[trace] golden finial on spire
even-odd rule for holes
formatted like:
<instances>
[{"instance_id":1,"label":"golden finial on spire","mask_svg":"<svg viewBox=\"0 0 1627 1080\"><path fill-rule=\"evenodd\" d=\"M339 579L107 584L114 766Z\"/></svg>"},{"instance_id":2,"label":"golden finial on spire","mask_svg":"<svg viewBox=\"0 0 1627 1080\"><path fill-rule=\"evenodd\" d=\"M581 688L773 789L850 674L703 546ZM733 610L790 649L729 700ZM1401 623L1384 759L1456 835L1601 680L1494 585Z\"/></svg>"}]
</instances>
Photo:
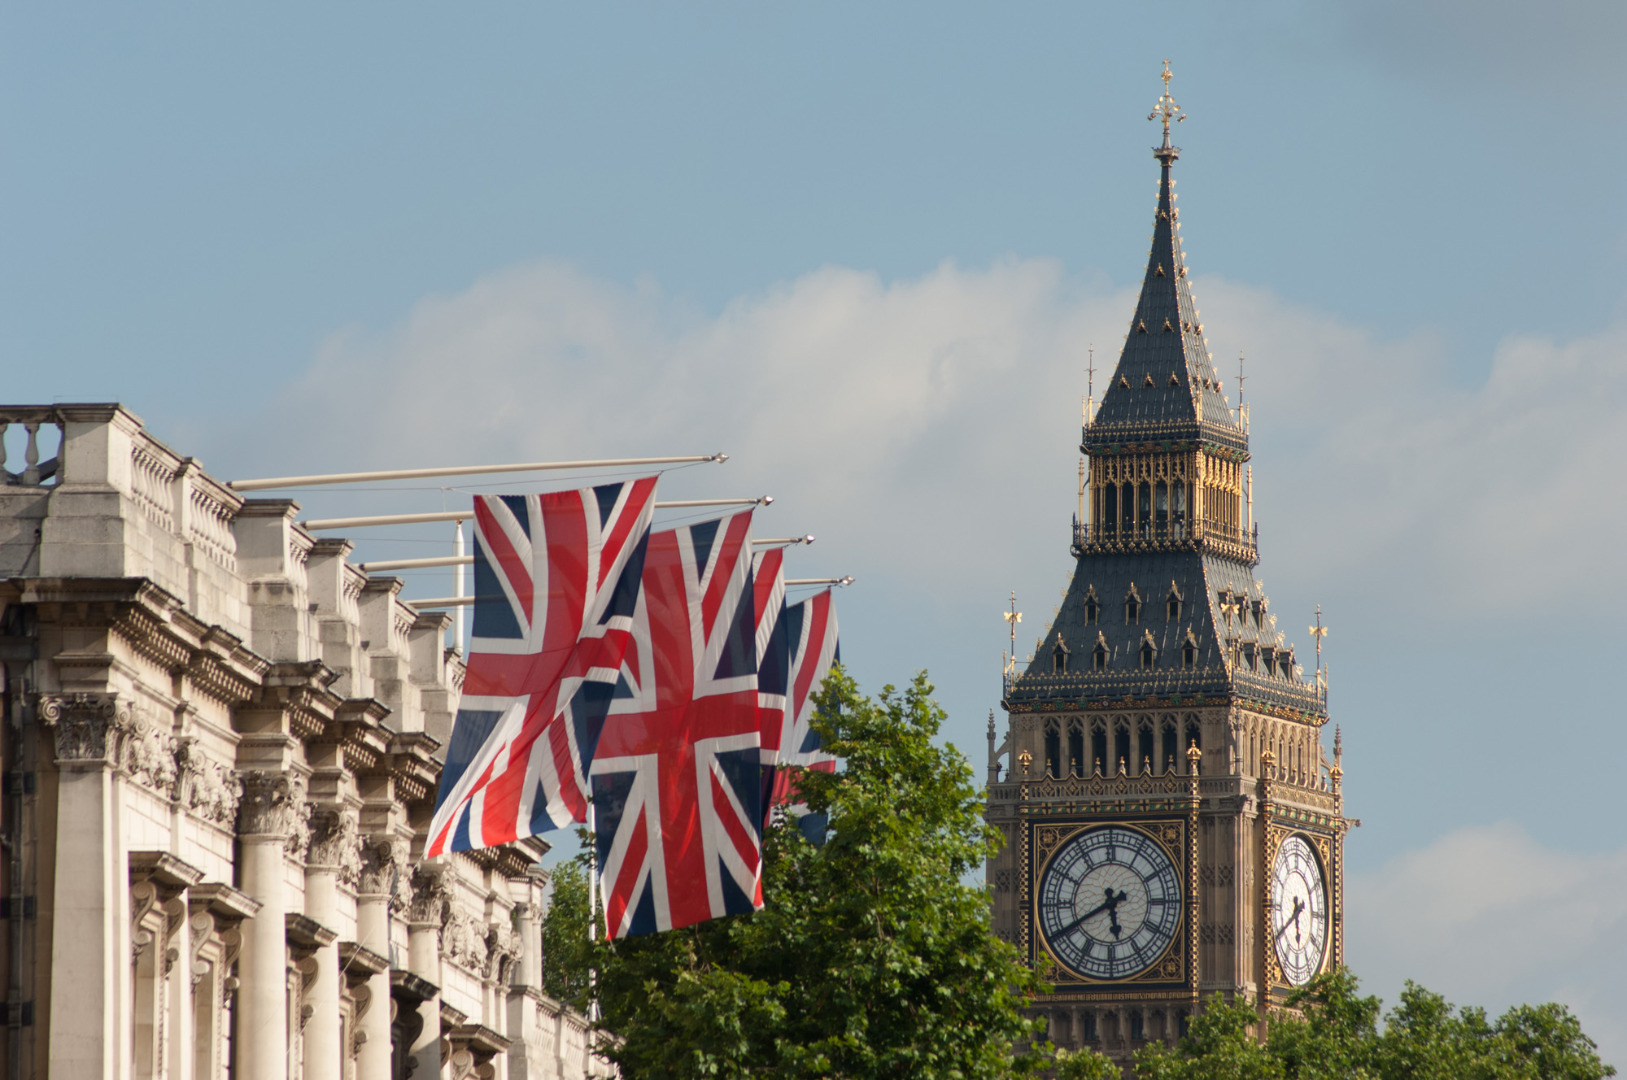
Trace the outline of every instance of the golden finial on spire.
<instances>
[{"instance_id":1,"label":"golden finial on spire","mask_svg":"<svg viewBox=\"0 0 1627 1080\"><path fill-rule=\"evenodd\" d=\"M1178 123L1185 120L1185 115L1170 94L1169 85L1172 77L1169 59L1164 59L1161 78L1165 86L1155 108L1148 116L1149 121L1162 118L1163 143L1159 151L1169 151L1173 149L1170 142L1171 119Z\"/></svg>"}]
</instances>

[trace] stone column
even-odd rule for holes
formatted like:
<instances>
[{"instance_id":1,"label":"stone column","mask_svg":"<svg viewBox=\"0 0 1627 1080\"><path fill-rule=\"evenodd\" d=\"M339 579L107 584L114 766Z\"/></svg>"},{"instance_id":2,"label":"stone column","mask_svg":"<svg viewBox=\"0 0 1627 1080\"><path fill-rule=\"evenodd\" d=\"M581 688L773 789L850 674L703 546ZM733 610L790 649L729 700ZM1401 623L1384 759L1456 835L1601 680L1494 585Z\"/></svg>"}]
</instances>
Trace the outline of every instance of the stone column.
<instances>
[{"instance_id":1,"label":"stone column","mask_svg":"<svg viewBox=\"0 0 1627 1080\"><path fill-rule=\"evenodd\" d=\"M298 779L284 773L251 770L242 773L243 793L239 808L240 876L241 889L262 904L261 909L244 928L236 1006L235 1061L237 1080L286 1080L289 1043L286 932L287 901L283 881L285 850L304 794Z\"/></svg>"},{"instance_id":2,"label":"stone column","mask_svg":"<svg viewBox=\"0 0 1627 1080\"><path fill-rule=\"evenodd\" d=\"M123 1059L118 1037L120 990L130 956L123 935L128 875L120 849L113 765L132 722L130 706L113 695L71 694L39 698L38 720L53 732L58 778L54 909L52 913L52 968L57 976L51 980L49 1055L51 1069L60 1076L114 1078Z\"/></svg>"},{"instance_id":3,"label":"stone column","mask_svg":"<svg viewBox=\"0 0 1627 1080\"><path fill-rule=\"evenodd\" d=\"M409 971L439 988L441 984L440 937L448 896L448 865L438 861L419 864L413 875L412 884L413 897L409 915ZM438 993L420 1004L421 1029L410 1051L414 1064L414 1077L441 1077L441 999Z\"/></svg>"},{"instance_id":4,"label":"stone column","mask_svg":"<svg viewBox=\"0 0 1627 1080\"><path fill-rule=\"evenodd\" d=\"M348 809L323 807L312 812L312 835L306 870L305 914L329 929L338 927L337 893L340 880L355 881L359 863L356 813ZM340 1080L343 1062L341 1011L342 978L337 942L317 948L312 957L317 971L307 995L313 1011L305 1029L305 1080Z\"/></svg>"},{"instance_id":5,"label":"stone column","mask_svg":"<svg viewBox=\"0 0 1627 1080\"><path fill-rule=\"evenodd\" d=\"M363 848L358 894L357 944L387 958L391 952L391 902L393 893L405 893L410 886L407 880L406 843L393 837L380 837L366 842ZM391 1062L391 995L390 970L386 968L368 978L369 1005L360 1020L357 1080L390 1080Z\"/></svg>"}]
</instances>

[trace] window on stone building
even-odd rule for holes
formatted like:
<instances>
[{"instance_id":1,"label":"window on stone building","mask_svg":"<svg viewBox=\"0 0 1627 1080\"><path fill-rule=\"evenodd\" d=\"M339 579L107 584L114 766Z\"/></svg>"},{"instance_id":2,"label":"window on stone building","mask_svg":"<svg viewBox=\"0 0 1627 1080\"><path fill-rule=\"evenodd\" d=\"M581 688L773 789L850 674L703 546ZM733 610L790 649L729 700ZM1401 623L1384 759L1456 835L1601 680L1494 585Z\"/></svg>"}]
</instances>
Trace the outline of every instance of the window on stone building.
<instances>
[{"instance_id":1,"label":"window on stone building","mask_svg":"<svg viewBox=\"0 0 1627 1080\"><path fill-rule=\"evenodd\" d=\"M1092 625L1098 623L1100 612L1100 605L1093 587L1091 587L1084 601L1085 616L1087 625Z\"/></svg>"},{"instance_id":2,"label":"window on stone building","mask_svg":"<svg viewBox=\"0 0 1627 1080\"><path fill-rule=\"evenodd\" d=\"M1130 1016L1130 1037L1132 1041L1140 1041L1145 1039L1145 1033L1144 1014L1138 1010L1132 1012Z\"/></svg>"},{"instance_id":3,"label":"window on stone building","mask_svg":"<svg viewBox=\"0 0 1627 1080\"><path fill-rule=\"evenodd\" d=\"M1080 1015L1080 1042L1095 1042L1099 1037L1097 1027L1097 1019L1094 1012L1087 1011Z\"/></svg>"},{"instance_id":4,"label":"window on stone building","mask_svg":"<svg viewBox=\"0 0 1627 1080\"><path fill-rule=\"evenodd\" d=\"M1120 721L1115 730L1114 760L1113 767L1115 772L1127 770L1131 752L1131 735L1128 725Z\"/></svg>"},{"instance_id":5,"label":"window on stone building","mask_svg":"<svg viewBox=\"0 0 1627 1080\"><path fill-rule=\"evenodd\" d=\"M1082 727L1079 721L1075 720L1069 724L1068 741L1068 759L1070 776L1083 776L1085 771L1084 754L1084 737Z\"/></svg>"},{"instance_id":6,"label":"window on stone building","mask_svg":"<svg viewBox=\"0 0 1627 1080\"><path fill-rule=\"evenodd\" d=\"M1138 624L1142 602L1137 589L1132 585L1125 599L1125 607L1126 623L1132 625Z\"/></svg>"},{"instance_id":7,"label":"window on stone building","mask_svg":"<svg viewBox=\"0 0 1627 1080\"><path fill-rule=\"evenodd\" d=\"M1118 530L1119 509L1118 484L1108 484L1103 487L1102 510L1102 526L1105 534L1109 537L1115 537Z\"/></svg>"},{"instance_id":8,"label":"window on stone building","mask_svg":"<svg viewBox=\"0 0 1627 1080\"><path fill-rule=\"evenodd\" d=\"M1179 480L1174 480L1171 485L1171 510L1172 534L1175 539L1183 539L1186 535L1186 521L1187 517L1186 502L1186 488L1183 482Z\"/></svg>"},{"instance_id":9,"label":"window on stone building","mask_svg":"<svg viewBox=\"0 0 1627 1080\"><path fill-rule=\"evenodd\" d=\"M1149 772L1154 768L1156 760L1155 738L1153 726L1149 721L1143 721L1138 730L1138 748L1136 766L1136 770Z\"/></svg>"},{"instance_id":10,"label":"window on stone building","mask_svg":"<svg viewBox=\"0 0 1627 1080\"><path fill-rule=\"evenodd\" d=\"M1155 495L1155 523L1156 536L1160 539L1167 538L1169 523L1169 495L1167 483L1161 480L1156 484Z\"/></svg>"},{"instance_id":11,"label":"window on stone building","mask_svg":"<svg viewBox=\"0 0 1627 1080\"><path fill-rule=\"evenodd\" d=\"M1065 674L1068 669L1068 661L1069 651L1062 639L1058 638L1052 650L1053 674Z\"/></svg>"},{"instance_id":12,"label":"window on stone building","mask_svg":"<svg viewBox=\"0 0 1627 1080\"><path fill-rule=\"evenodd\" d=\"M1186 726L1186 742L1188 747L1196 747L1201 751L1202 747L1201 734L1201 728L1197 720L1193 719L1188 719Z\"/></svg>"},{"instance_id":13,"label":"window on stone building","mask_svg":"<svg viewBox=\"0 0 1627 1080\"><path fill-rule=\"evenodd\" d=\"M1194 669L1196 665L1197 651L1197 645L1195 640L1189 632L1182 646L1182 664L1185 669Z\"/></svg>"},{"instance_id":14,"label":"window on stone building","mask_svg":"<svg viewBox=\"0 0 1627 1080\"><path fill-rule=\"evenodd\" d=\"M1166 620L1172 622L1177 621L1182 617L1183 603L1180 593L1173 584L1166 600Z\"/></svg>"},{"instance_id":15,"label":"window on stone building","mask_svg":"<svg viewBox=\"0 0 1627 1080\"><path fill-rule=\"evenodd\" d=\"M1058 777L1061 773L1060 735L1054 720L1047 724L1044 739L1044 756L1046 775L1050 777Z\"/></svg>"},{"instance_id":16,"label":"window on stone building","mask_svg":"<svg viewBox=\"0 0 1627 1080\"><path fill-rule=\"evenodd\" d=\"M1180 749L1177 729L1173 720L1166 720L1162 727L1162 740L1164 752L1164 771L1176 771Z\"/></svg>"},{"instance_id":17,"label":"window on stone building","mask_svg":"<svg viewBox=\"0 0 1627 1080\"><path fill-rule=\"evenodd\" d=\"M1095 671L1106 671L1109 655L1105 641L1099 639L1092 653L1093 666Z\"/></svg>"},{"instance_id":18,"label":"window on stone building","mask_svg":"<svg viewBox=\"0 0 1627 1080\"><path fill-rule=\"evenodd\" d=\"M1144 640L1141 645L1140 650L1140 661L1142 669L1150 669L1154 666L1156 657L1156 650L1151 640Z\"/></svg>"},{"instance_id":19,"label":"window on stone building","mask_svg":"<svg viewBox=\"0 0 1627 1080\"><path fill-rule=\"evenodd\" d=\"M1093 726L1091 739L1092 743L1093 770L1097 775L1109 775L1110 769L1107 759L1107 736L1105 728L1100 724Z\"/></svg>"},{"instance_id":20,"label":"window on stone building","mask_svg":"<svg viewBox=\"0 0 1627 1080\"><path fill-rule=\"evenodd\" d=\"M1142 538L1147 538L1151 536L1152 512L1152 499L1151 484L1142 481L1137 492L1138 498L1138 535Z\"/></svg>"}]
</instances>

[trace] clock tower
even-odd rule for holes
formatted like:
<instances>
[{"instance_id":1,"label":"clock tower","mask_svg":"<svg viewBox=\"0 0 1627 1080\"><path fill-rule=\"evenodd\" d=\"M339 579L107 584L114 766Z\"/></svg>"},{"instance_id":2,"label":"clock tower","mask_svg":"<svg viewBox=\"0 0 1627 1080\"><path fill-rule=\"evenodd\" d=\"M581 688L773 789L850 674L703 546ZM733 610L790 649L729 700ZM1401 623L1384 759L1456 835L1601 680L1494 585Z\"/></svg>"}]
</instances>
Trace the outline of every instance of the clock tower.
<instances>
[{"instance_id":1,"label":"clock tower","mask_svg":"<svg viewBox=\"0 0 1627 1080\"><path fill-rule=\"evenodd\" d=\"M995 932L1016 947L1055 989L1035 1002L1058 1046L1098 1048L1121 1061L1146 1041L1176 1039L1203 1000L1217 993L1267 1007L1343 958L1343 815L1339 741L1325 754L1326 694L1320 664L1309 681L1254 572L1259 557L1251 504L1248 410L1230 405L1209 354L1182 251L1170 126L1183 118L1170 95L1168 64L1155 118L1163 123L1157 208L1144 282L1112 379L1093 417L1087 408L1081 449L1088 464L1088 520L1074 521L1073 572L1060 608L1024 670L1013 661L1004 676L1002 705L1010 719L1002 742L990 720L987 817L1005 841L988 866Z\"/></svg>"}]
</instances>

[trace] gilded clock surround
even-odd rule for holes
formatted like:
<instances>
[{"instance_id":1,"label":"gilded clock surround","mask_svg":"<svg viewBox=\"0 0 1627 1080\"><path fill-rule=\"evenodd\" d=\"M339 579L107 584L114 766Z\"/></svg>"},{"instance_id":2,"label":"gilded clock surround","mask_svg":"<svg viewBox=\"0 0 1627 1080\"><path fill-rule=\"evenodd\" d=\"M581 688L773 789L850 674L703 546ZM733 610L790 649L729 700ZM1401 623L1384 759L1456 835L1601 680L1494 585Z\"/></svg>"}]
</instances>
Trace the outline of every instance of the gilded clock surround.
<instances>
[{"instance_id":1,"label":"gilded clock surround","mask_svg":"<svg viewBox=\"0 0 1627 1080\"><path fill-rule=\"evenodd\" d=\"M1328 755L1322 739L1329 718L1320 661L1321 622L1311 631L1318 647L1315 675L1305 672L1254 569L1260 559L1253 515L1248 410L1230 403L1205 341L1182 250L1172 168L1180 153L1167 139L1154 152L1160 167L1159 196L1144 284L1117 365L1099 406L1087 402L1080 448L1086 459L1070 546L1075 563L1062 600L1025 666L1014 655L1003 679L1001 705L1008 715L1003 739L990 715L987 819L1005 842L987 864L995 933L1016 947L1055 988L1035 1002L1058 1046L1098 1048L1121 1062L1150 1040L1172 1041L1213 993L1257 1005L1264 1016L1291 992L1271 943L1270 866L1286 837L1299 834L1313 848L1324 878L1327 922L1322 968L1343 962L1343 837L1355 822L1344 815L1340 739ZM1047 861L1072 834L1106 824L1148 830L1174 862L1183 898L1180 933L1150 967L1127 979L1089 978L1057 962L1039 932L1038 889ZM1016 607L1006 618L1015 639Z\"/></svg>"}]
</instances>

